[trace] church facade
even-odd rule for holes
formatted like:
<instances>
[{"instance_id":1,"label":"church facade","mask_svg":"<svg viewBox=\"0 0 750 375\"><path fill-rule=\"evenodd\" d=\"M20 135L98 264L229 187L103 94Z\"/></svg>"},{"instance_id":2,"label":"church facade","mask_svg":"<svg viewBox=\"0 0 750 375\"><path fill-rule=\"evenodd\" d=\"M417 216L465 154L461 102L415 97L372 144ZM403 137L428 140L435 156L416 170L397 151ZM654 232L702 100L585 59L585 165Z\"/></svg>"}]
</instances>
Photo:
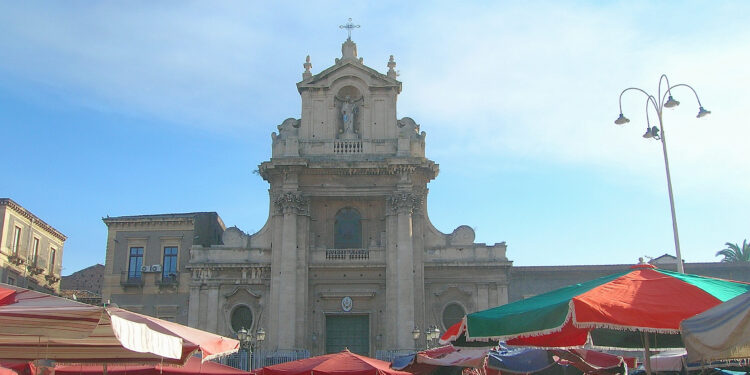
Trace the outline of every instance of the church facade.
<instances>
[{"instance_id":1,"label":"church facade","mask_svg":"<svg viewBox=\"0 0 750 375\"><path fill-rule=\"evenodd\" d=\"M389 59L385 75L364 65L351 38L342 44L342 55L332 66L313 76L308 56L302 81L296 84L301 97L301 118L286 118L272 135L272 157L259 165L259 175L269 183L269 218L262 229L250 235L235 227L226 228L216 213L165 214L104 218L109 231L102 300L145 313L185 323L191 326L233 337L242 327L252 333L262 328L266 333L263 349L307 349L314 355L339 351L346 347L355 352L373 356L378 351L426 347L426 330L436 327L443 331L466 313L507 303L510 268L505 242L488 245L474 242L474 232L470 226L460 226L450 233L442 233L431 224L427 211L428 184L438 176L439 165L425 157L426 133L409 117L397 119L396 104L403 85L396 78L394 58Z\"/></svg>"}]
</instances>

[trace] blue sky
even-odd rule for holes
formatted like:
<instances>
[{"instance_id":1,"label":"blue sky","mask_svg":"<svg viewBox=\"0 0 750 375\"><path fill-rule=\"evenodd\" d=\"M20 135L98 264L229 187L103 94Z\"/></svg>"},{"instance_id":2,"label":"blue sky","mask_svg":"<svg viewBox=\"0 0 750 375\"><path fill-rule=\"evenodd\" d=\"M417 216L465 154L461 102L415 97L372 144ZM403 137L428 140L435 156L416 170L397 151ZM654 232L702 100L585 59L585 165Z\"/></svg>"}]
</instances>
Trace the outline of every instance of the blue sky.
<instances>
[{"instance_id":1,"label":"blue sky","mask_svg":"<svg viewBox=\"0 0 750 375\"><path fill-rule=\"evenodd\" d=\"M631 85L656 94L659 76L666 72L671 82L692 84L711 116L696 120L697 103L689 90L673 91L682 105L664 115L683 258L689 262L712 261L724 244L750 238L750 163L746 162L750 133L745 109L750 97L750 28L747 24L750 2L577 2L390 2L227 2L192 1L66 2L0 1L0 125L4 139L0 196L12 198L67 235L63 275L104 261L106 240L105 216L204 211L217 211L226 223L252 233L261 228L268 215L268 184L251 172L270 157L270 133L286 118L300 116L300 99L296 89L306 54L311 56L314 74L332 65L347 34L338 27L350 17L362 27L352 32L360 56L369 67L385 72L389 55L394 55L403 86L397 115L413 117L427 133L427 156L441 165L439 177L429 185L428 213L436 227L447 234L462 223L475 228L478 242L508 242L508 257L517 265L635 263L638 257L675 253L661 144L641 138L645 128L645 97L630 93L623 98L623 111L633 121L623 127L612 124L619 112L618 94Z\"/></svg>"}]
</instances>

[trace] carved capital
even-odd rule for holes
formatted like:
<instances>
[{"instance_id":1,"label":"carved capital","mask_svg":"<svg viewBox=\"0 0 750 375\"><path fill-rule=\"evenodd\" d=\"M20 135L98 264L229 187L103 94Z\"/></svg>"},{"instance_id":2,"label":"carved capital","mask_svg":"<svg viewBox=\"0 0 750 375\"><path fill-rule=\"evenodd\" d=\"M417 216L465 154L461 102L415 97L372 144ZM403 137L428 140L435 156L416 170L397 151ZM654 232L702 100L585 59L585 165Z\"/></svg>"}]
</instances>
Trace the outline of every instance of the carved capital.
<instances>
[{"instance_id":1,"label":"carved capital","mask_svg":"<svg viewBox=\"0 0 750 375\"><path fill-rule=\"evenodd\" d=\"M419 193L405 192L395 193L388 198L388 205L392 213L401 214L411 214L421 208L423 196Z\"/></svg>"},{"instance_id":2,"label":"carved capital","mask_svg":"<svg viewBox=\"0 0 750 375\"><path fill-rule=\"evenodd\" d=\"M278 195L273 199L277 214L286 214L288 213L302 215L307 215L309 211L309 200L299 193L287 192Z\"/></svg>"}]
</instances>

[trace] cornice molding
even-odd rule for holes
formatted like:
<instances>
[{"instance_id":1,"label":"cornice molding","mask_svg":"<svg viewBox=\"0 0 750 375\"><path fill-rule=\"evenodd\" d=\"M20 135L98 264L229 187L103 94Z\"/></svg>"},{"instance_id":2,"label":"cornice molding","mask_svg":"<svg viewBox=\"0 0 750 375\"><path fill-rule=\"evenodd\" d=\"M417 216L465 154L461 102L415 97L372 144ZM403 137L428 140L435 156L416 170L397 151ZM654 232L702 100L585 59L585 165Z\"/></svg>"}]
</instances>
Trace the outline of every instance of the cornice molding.
<instances>
[{"instance_id":1,"label":"cornice molding","mask_svg":"<svg viewBox=\"0 0 750 375\"><path fill-rule=\"evenodd\" d=\"M35 225L40 228L46 231L63 242L67 240L66 236L44 221L24 208L20 205L9 198L0 198L0 206L5 206L9 208L23 217L31 221L33 226Z\"/></svg>"}]
</instances>

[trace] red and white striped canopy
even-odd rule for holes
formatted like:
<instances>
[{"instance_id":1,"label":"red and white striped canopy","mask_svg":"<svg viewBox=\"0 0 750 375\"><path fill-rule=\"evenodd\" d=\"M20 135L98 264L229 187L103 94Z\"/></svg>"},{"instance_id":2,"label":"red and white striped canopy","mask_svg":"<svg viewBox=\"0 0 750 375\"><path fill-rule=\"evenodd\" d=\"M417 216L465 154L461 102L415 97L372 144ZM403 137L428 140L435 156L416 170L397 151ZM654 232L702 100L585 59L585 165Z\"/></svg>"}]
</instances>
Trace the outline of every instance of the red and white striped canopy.
<instances>
[{"instance_id":1,"label":"red and white striped canopy","mask_svg":"<svg viewBox=\"0 0 750 375\"><path fill-rule=\"evenodd\" d=\"M0 358L8 360L22 360L51 359L65 363L184 363L194 352L201 350L204 360L236 352L239 348L239 341L172 322L170 322L121 309L93 306L0 283Z\"/></svg>"}]
</instances>

